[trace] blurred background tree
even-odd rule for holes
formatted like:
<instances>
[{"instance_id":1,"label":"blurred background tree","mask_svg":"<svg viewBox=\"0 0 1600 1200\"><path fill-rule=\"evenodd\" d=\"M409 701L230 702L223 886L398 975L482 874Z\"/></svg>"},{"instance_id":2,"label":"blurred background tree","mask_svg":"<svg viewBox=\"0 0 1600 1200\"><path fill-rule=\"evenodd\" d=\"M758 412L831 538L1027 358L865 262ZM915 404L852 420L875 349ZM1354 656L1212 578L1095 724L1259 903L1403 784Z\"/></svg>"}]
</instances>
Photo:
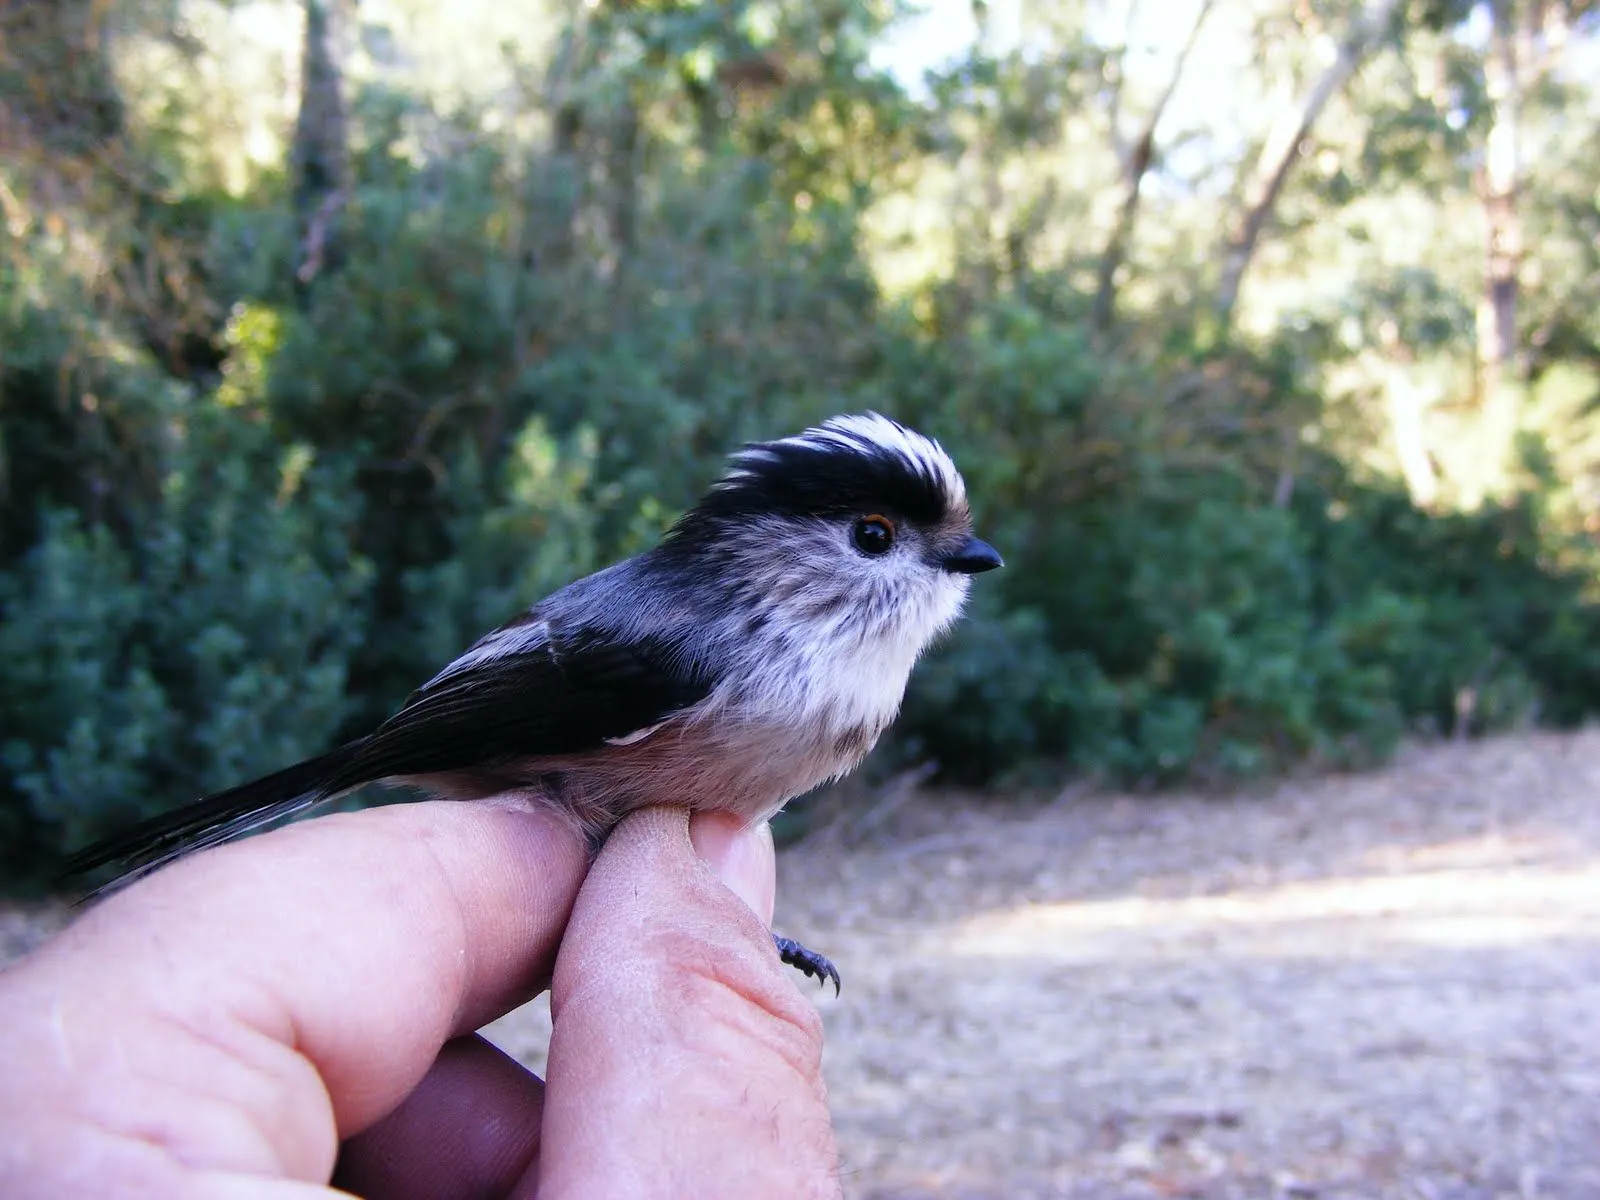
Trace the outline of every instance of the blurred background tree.
<instances>
[{"instance_id":1,"label":"blurred background tree","mask_svg":"<svg viewBox=\"0 0 1600 1200\"><path fill-rule=\"evenodd\" d=\"M1359 765L1413 733L1466 735L1524 721L1581 722L1600 706L1600 614L1593 587L1600 516L1600 13L1551 0L1229 0L891 3L327 0L0 1L0 847L0 877L25 886L72 846L118 823L319 748L375 719L480 631L561 582L649 543L714 476L726 450L838 411L877 407L936 433L956 452L1008 569L916 680L888 762L933 761L948 780L1094 772L1131 784L1247 778L1298 764Z\"/></svg>"}]
</instances>

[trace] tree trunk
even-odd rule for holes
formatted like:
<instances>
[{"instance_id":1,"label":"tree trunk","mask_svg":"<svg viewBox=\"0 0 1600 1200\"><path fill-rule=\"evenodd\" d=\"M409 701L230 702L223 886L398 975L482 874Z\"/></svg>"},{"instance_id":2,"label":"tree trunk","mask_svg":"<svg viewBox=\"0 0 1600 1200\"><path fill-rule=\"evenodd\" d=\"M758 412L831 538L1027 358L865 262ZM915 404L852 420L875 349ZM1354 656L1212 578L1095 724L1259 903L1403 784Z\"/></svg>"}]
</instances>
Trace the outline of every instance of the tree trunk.
<instances>
[{"instance_id":1,"label":"tree trunk","mask_svg":"<svg viewBox=\"0 0 1600 1200\"><path fill-rule=\"evenodd\" d=\"M1242 282L1257 249L1266 223L1301 148L1329 100L1342 89L1365 58L1375 39L1389 26L1399 0L1375 0L1369 9L1357 19L1331 62L1291 108L1285 110L1268 134L1244 192L1244 209L1228 235L1223 248L1223 272L1216 300L1216 309L1223 329L1230 327Z\"/></svg>"},{"instance_id":2,"label":"tree trunk","mask_svg":"<svg viewBox=\"0 0 1600 1200\"><path fill-rule=\"evenodd\" d=\"M1514 384L1516 351L1515 331L1522 238L1517 200L1520 167L1519 128L1521 93L1517 39L1511 0L1497 0L1489 6L1492 20L1490 43L1484 62L1484 79L1492 116L1486 141L1481 193L1485 216L1486 244L1484 286L1477 313L1479 378L1482 400L1489 409L1501 408L1506 388Z\"/></svg>"},{"instance_id":3,"label":"tree trunk","mask_svg":"<svg viewBox=\"0 0 1600 1200\"><path fill-rule=\"evenodd\" d=\"M350 180L347 113L342 88L351 0L306 0L300 106L292 144L293 196L297 233L295 279L302 292L323 270L334 267L337 257L337 218L348 196Z\"/></svg>"},{"instance_id":4,"label":"tree trunk","mask_svg":"<svg viewBox=\"0 0 1600 1200\"><path fill-rule=\"evenodd\" d=\"M610 253L615 280L620 282L631 264L637 240L640 178L641 116L639 98L631 91L611 116L608 144L607 181L610 189L609 214Z\"/></svg>"},{"instance_id":5,"label":"tree trunk","mask_svg":"<svg viewBox=\"0 0 1600 1200\"><path fill-rule=\"evenodd\" d=\"M1123 193L1115 224L1102 253L1097 273L1097 288L1091 316L1092 327L1098 335L1108 331L1114 319L1116 299L1116 273L1126 255L1136 218L1142 182L1154 159L1154 140L1157 127L1179 84L1186 65L1207 17L1215 5L1215 0L1203 0L1200 10L1185 42L1178 53L1166 86L1153 105L1136 139L1131 146L1122 146L1116 126L1117 109L1113 108L1111 137L1121 159Z\"/></svg>"},{"instance_id":6,"label":"tree trunk","mask_svg":"<svg viewBox=\"0 0 1600 1200\"><path fill-rule=\"evenodd\" d=\"M1485 252L1483 286L1477 310L1477 359L1481 430L1478 476L1469 481L1465 497L1470 505L1504 484L1519 425L1527 365L1516 334L1519 294L1519 275L1524 249L1519 200L1522 165L1520 129L1522 100L1552 70L1565 42L1566 7L1527 0L1494 0L1489 4L1490 38L1483 64L1485 91L1490 105L1490 125L1486 139L1480 190L1485 216Z\"/></svg>"}]
</instances>

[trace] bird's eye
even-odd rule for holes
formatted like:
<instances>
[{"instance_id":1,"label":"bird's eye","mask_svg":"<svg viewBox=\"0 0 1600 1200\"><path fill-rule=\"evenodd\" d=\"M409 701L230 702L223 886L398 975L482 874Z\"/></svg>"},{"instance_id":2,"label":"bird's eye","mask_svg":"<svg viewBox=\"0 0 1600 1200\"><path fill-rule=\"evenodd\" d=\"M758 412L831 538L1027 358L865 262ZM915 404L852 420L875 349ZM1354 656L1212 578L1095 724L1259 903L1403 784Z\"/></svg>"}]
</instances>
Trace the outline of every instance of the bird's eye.
<instances>
[{"instance_id":1,"label":"bird's eye","mask_svg":"<svg viewBox=\"0 0 1600 1200\"><path fill-rule=\"evenodd\" d=\"M875 514L860 518L855 523L853 530L853 538L855 546L864 553L873 556L883 555L892 547L895 537L894 523L885 517Z\"/></svg>"}]
</instances>

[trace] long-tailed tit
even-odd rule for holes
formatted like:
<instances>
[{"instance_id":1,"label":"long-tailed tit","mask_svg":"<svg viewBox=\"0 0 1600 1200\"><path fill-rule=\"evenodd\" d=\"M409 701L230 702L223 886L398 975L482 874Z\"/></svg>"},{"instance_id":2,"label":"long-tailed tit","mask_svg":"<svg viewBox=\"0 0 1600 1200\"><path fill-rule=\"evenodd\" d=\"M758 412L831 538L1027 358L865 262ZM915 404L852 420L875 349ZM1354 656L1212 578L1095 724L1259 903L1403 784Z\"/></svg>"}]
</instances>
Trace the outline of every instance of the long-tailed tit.
<instances>
[{"instance_id":1,"label":"long-tailed tit","mask_svg":"<svg viewBox=\"0 0 1600 1200\"><path fill-rule=\"evenodd\" d=\"M67 865L72 874L115 862L133 879L184 854L224 842L378 780L412 785L443 797L471 799L516 792L571 819L595 845L631 809L665 802L732 812L753 823L769 818L792 798L854 770L896 716L914 661L960 614L972 575L1003 565L998 552L973 535L964 481L939 444L883 416L841 416L788 439L747 445L715 486L652 549L559 589L478 641L415 692L401 709L369 735L260 779L199 800L84 850ZM782 958L808 974L839 981L831 963L780 936Z\"/></svg>"}]
</instances>

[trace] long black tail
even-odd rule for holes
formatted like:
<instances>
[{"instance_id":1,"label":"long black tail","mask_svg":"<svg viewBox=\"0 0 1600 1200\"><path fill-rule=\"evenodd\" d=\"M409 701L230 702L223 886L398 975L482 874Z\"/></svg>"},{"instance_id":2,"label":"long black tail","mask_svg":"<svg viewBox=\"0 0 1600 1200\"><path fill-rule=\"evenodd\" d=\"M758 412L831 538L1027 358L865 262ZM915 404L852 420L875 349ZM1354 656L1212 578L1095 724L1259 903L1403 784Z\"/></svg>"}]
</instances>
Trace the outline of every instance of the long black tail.
<instances>
[{"instance_id":1,"label":"long black tail","mask_svg":"<svg viewBox=\"0 0 1600 1200\"><path fill-rule=\"evenodd\" d=\"M319 757L305 761L253 781L204 798L91 845L70 857L63 867L63 879L77 876L112 863L124 868L124 873L94 894L117 889L186 854L225 842L331 799L352 786L339 778L359 743L353 743Z\"/></svg>"}]
</instances>

